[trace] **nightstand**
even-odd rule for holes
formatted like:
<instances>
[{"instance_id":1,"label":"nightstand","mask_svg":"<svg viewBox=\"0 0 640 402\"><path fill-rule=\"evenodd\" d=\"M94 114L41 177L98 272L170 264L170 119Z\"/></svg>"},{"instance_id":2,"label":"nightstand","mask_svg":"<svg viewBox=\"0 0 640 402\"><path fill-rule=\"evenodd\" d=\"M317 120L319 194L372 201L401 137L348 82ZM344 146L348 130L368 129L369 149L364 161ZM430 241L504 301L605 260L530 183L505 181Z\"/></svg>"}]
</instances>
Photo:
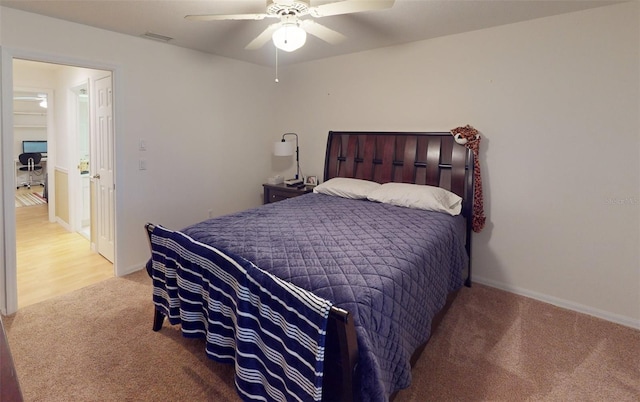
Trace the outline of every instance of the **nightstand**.
<instances>
[{"instance_id":1,"label":"nightstand","mask_svg":"<svg viewBox=\"0 0 640 402\"><path fill-rule=\"evenodd\" d=\"M263 184L264 192L264 204L266 204L286 199L295 197L312 192L313 191L313 187L306 186L301 188L293 187L286 186L285 184L278 184L274 185L270 184Z\"/></svg>"}]
</instances>

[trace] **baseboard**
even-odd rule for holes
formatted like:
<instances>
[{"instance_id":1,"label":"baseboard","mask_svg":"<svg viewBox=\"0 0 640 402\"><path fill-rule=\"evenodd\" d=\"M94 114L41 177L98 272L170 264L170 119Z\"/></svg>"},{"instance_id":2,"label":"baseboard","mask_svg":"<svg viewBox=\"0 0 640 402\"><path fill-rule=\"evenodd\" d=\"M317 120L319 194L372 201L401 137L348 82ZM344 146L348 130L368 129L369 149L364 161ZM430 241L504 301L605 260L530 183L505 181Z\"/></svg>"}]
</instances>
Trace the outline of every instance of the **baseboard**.
<instances>
[{"instance_id":1,"label":"baseboard","mask_svg":"<svg viewBox=\"0 0 640 402\"><path fill-rule=\"evenodd\" d=\"M640 321L629 317L616 314L591 307L563 299L517 287L484 278L474 274L473 278L473 282L503 290L512 293L530 298L573 311L589 315L615 323L636 329L640 329Z\"/></svg>"},{"instance_id":2,"label":"baseboard","mask_svg":"<svg viewBox=\"0 0 640 402\"><path fill-rule=\"evenodd\" d=\"M143 262L145 263L136 264L128 267L123 270L118 276L122 277L128 275L146 268L146 265L147 261Z\"/></svg>"},{"instance_id":3,"label":"baseboard","mask_svg":"<svg viewBox=\"0 0 640 402\"><path fill-rule=\"evenodd\" d=\"M74 232L74 231L68 223L64 221L59 217L56 217L56 223L57 223L68 231L70 232Z\"/></svg>"}]
</instances>

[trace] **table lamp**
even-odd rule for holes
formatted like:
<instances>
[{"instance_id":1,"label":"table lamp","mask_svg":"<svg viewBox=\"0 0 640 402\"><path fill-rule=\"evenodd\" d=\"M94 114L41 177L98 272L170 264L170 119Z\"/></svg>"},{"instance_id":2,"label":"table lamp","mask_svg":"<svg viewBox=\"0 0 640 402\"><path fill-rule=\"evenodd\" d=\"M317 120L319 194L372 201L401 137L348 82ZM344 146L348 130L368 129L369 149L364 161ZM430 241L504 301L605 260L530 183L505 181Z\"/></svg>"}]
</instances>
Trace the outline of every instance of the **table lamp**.
<instances>
[{"instance_id":1,"label":"table lamp","mask_svg":"<svg viewBox=\"0 0 640 402\"><path fill-rule=\"evenodd\" d=\"M289 156L293 155L294 151L293 145L291 142L287 142L285 139L286 136L291 135L295 136L295 148L297 169L296 172L295 179L300 179L299 149L298 144L298 135L295 133L285 133L280 141L274 143L273 152L273 156Z\"/></svg>"}]
</instances>

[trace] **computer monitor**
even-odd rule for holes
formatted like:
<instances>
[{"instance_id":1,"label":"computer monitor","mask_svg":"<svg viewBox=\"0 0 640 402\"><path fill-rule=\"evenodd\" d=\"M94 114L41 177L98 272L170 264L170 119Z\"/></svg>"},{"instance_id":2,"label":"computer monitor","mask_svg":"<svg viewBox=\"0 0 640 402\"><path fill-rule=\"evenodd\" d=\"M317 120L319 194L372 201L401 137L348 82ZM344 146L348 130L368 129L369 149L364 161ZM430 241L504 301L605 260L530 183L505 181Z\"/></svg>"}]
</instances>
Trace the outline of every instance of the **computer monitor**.
<instances>
[{"instance_id":1,"label":"computer monitor","mask_svg":"<svg viewBox=\"0 0 640 402\"><path fill-rule=\"evenodd\" d=\"M36 153L47 154L47 140L26 140L22 142L22 153Z\"/></svg>"}]
</instances>

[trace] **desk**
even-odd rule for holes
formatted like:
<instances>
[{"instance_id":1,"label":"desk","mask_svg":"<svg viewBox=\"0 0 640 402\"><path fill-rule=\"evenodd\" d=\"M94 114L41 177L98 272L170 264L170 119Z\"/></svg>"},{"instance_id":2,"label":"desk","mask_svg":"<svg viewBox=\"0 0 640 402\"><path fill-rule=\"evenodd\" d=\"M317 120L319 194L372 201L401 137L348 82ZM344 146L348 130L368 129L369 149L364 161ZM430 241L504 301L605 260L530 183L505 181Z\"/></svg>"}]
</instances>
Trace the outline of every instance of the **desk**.
<instances>
[{"instance_id":1,"label":"desk","mask_svg":"<svg viewBox=\"0 0 640 402\"><path fill-rule=\"evenodd\" d=\"M28 175L30 172L24 172L19 170L20 167L27 166L21 164L18 158L15 158L14 161L15 166L14 173L14 177L15 181L14 181L16 189L20 187L19 175ZM46 179L45 181L47 165L47 157L42 157L40 164L42 167L41 174L32 173L34 177L34 181L40 181L46 185Z\"/></svg>"}]
</instances>

